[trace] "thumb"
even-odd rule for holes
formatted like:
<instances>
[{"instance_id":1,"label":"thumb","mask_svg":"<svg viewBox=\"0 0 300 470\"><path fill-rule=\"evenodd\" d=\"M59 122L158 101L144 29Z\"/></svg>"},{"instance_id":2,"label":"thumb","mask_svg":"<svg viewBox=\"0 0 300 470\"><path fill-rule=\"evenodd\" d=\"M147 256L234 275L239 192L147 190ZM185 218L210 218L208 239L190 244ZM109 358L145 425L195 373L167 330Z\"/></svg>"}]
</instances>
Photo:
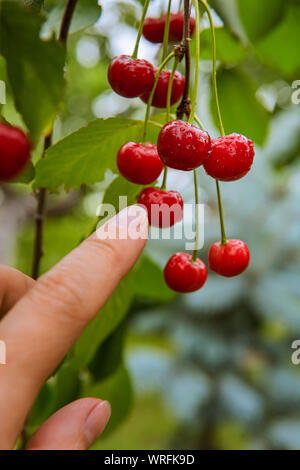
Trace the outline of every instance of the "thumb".
<instances>
[{"instance_id":1,"label":"thumb","mask_svg":"<svg viewBox=\"0 0 300 470\"><path fill-rule=\"evenodd\" d=\"M58 411L53 415L37 430L28 443L27 450L87 450L102 433L110 417L111 410L109 402L94 398L84 398L71 403Z\"/></svg>"}]
</instances>

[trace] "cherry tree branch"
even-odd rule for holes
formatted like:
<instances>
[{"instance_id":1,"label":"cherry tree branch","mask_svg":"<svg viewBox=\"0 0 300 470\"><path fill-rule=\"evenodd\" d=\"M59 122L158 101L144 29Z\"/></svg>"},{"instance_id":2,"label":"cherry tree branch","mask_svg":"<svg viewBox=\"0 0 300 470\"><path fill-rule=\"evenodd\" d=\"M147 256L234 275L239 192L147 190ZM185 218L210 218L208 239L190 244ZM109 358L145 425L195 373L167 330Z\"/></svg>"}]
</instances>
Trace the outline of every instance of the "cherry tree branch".
<instances>
[{"instance_id":1,"label":"cherry tree branch","mask_svg":"<svg viewBox=\"0 0 300 470\"><path fill-rule=\"evenodd\" d=\"M184 92L176 113L177 119L182 119L185 114L188 116L190 112L190 101L189 97L190 77L191 62L190 57L190 43L189 45L190 39L190 0L184 0L184 25L182 42L185 52L185 85Z\"/></svg>"},{"instance_id":2,"label":"cherry tree branch","mask_svg":"<svg viewBox=\"0 0 300 470\"><path fill-rule=\"evenodd\" d=\"M36 192L37 206L35 217L35 234L33 254L32 272L31 273L33 279L37 279L39 277L41 260L43 255L43 241L44 221L46 213L47 193L47 188L41 188ZM62 20L58 40L66 47L68 35L72 18L77 2L77 0L68 0L64 12ZM44 145L44 149L42 157L43 158L47 149L51 146L53 129L50 134L45 137Z\"/></svg>"}]
</instances>

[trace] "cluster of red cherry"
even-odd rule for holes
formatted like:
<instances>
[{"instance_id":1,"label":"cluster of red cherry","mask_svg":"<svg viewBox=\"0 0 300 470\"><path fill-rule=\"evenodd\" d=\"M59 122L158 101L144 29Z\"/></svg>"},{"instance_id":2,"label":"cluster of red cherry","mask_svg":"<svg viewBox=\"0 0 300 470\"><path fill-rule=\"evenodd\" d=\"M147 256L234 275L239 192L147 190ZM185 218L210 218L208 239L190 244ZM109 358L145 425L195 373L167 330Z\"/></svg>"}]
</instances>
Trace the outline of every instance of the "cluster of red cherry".
<instances>
[{"instance_id":1,"label":"cluster of red cherry","mask_svg":"<svg viewBox=\"0 0 300 470\"><path fill-rule=\"evenodd\" d=\"M202 165L208 175L219 181L233 181L241 178L248 173L253 162L254 152L253 142L242 135L236 133L212 139L207 132L181 120L170 121L162 127L158 137L157 145L150 143L127 142L118 150L117 163L120 173L131 182L142 185L148 185L154 182L162 172L164 166L179 170L187 171L194 170ZM149 61L122 55L112 59L108 69L108 80L113 90L120 95L128 98L139 97L146 103L154 86L157 71ZM150 225L161 227L170 227L183 218L183 200L178 192L147 186L139 195L138 202L147 208ZM169 287L178 292L194 292L203 286L207 278L207 268L199 258L193 259L191 255L186 253L177 253L170 258L164 270L165 280ZM248 267L250 256L247 245L241 240L232 239L212 244L208 258L210 269L222 276L231 277L241 274ZM159 18L145 18L143 29L144 36L153 43L163 42L166 19L166 14ZM166 107L168 87L171 75L171 70L163 70L157 80L151 106ZM181 40L183 32L184 13L170 14L169 42ZM171 87L171 104L175 104L183 94L184 77L176 71ZM163 206L170 208L168 220L163 217L163 211L158 210ZM195 20L190 17L190 31L194 32ZM153 217L153 207L157 208L158 216ZM177 207L177 211L171 211L173 207Z\"/></svg>"},{"instance_id":2,"label":"cluster of red cherry","mask_svg":"<svg viewBox=\"0 0 300 470\"><path fill-rule=\"evenodd\" d=\"M132 98L139 97L143 102L147 103L154 83L157 70L150 62L140 59L133 60L129 55L121 55L113 59L109 65L108 74L108 79L113 90L120 95L127 98ZM159 18L146 18L143 27L143 35L150 41L154 43L162 43L163 41L166 18L166 14ZM152 106L159 108L165 108L167 104L167 92L172 70L166 69L160 73L152 100ZM181 41L183 33L183 29L184 15L182 11L170 14L169 37L169 42L174 42ZM185 83L185 78L180 72L176 71L173 79L171 95L171 105L177 103L183 94ZM195 25L195 21L191 16L190 21L190 25L191 35L194 31Z\"/></svg>"}]
</instances>

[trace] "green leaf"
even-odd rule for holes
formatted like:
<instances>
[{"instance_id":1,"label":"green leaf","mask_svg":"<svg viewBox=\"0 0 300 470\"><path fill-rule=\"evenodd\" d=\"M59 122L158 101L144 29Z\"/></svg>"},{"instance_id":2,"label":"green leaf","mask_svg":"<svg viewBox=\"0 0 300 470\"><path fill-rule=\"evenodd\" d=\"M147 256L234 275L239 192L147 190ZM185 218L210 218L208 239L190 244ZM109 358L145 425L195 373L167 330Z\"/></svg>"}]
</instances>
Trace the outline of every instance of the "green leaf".
<instances>
[{"instance_id":1,"label":"green leaf","mask_svg":"<svg viewBox=\"0 0 300 470\"><path fill-rule=\"evenodd\" d=\"M125 335L127 331L127 319L125 318L119 325L111 334L98 348L90 364L89 365L89 369L92 374L95 381L99 381L105 379L112 374L114 374L122 362L124 345Z\"/></svg>"},{"instance_id":2,"label":"green leaf","mask_svg":"<svg viewBox=\"0 0 300 470\"><path fill-rule=\"evenodd\" d=\"M244 59L246 55L246 51L235 35L231 33L225 28L216 28L215 32L216 34L217 55L217 59L223 62L230 63L236 63L240 62ZM205 29L201 34L201 58L206 59L212 59L212 45L211 34L210 29Z\"/></svg>"},{"instance_id":3,"label":"green leaf","mask_svg":"<svg viewBox=\"0 0 300 470\"><path fill-rule=\"evenodd\" d=\"M43 6L44 0L22 0L25 7L33 9L35 11L40 12L40 11Z\"/></svg>"},{"instance_id":4,"label":"green leaf","mask_svg":"<svg viewBox=\"0 0 300 470\"><path fill-rule=\"evenodd\" d=\"M105 436L113 431L127 416L131 408L133 397L133 393L131 381L127 370L122 364L114 374L108 377L107 379L87 388L84 392L84 396L91 396L109 401L111 405L112 412L110 420L102 436Z\"/></svg>"},{"instance_id":5,"label":"green leaf","mask_svg":"<svg viewBox=\"0 0 300 470\"><path fill-rule=\"evenodd\" d=\"M118 212L120 208L119 205L119 196L127 196L127 205L133 204L137 202L137 198L139 194L142 190L144 186L134 184L130 182L121 176L114 179L105 192L104 197L102 203L105 204L112 204Z\"/></svg>"},{"instance_id":6,"label":"green leaf","mask_svg":"<svg viewBox=\"0 0 300 470\"><path fill-rule=\"evenodd\" d=\"M209 4L214 10L218 15L227 29L233 32L244 41L246 42L247 38L243 29L239 15L236 0L210 0Z\"/></svg>"},{"instance_id":7,"label":"green leaf","mask_svg":"<svg viewBox=\"0 0 300 470\"><path fill-rule=\"evenodd\" d=\"M121 118L110 118L108 119L98 119L92 122L60 141L55 145L49 148L46 153L45 158L39 161L36 167L36 175L35 188L44 187L55 190L63 184L67 188L78 189L83 184L89 185L101 181L106 170L110 169L115 172L117 171L116 162L117 153L120 147L126 142L131 140L135 141L139 141L141 137L143 122L141 121Z\"/></svg>"},{"instance_id":8,"label":"green leaf","mask_svg":"<svg viewBox=\"0 0 300 470\"><path fill-rule=\"evenodd\" d=\"M167 287L164 281L163 273L159 266L152 260L148 256L143 256L138 262L135 267L133 271L133 278L134 292L136 296L145 299L149 299L154 300L160 302L168 302L175 298L176 294Z\"/></svg>"},{"instance_id":9,"label":"green leaf","mask_svg":"<svg viewBox=\"0 0 300 470\"><path fill-rule=\"evenodd\" d=\"M286 0L238 0L238 8L241 21L248 36L251 41L255 41L264 36L280 22L284 11Z\"/></svg>"},{"instance_id":10,"label":"green leaf","mask_svg":"<svg viewBox=\"0 0 300 470\"><path fill-rule=\"evenodd\" d=\"M36 427L38 426L47 419L55 408L56 391L54 381L49 381L44 384L35 400L30 412L28 420L28 426L32 428L32 432L34 432Z\"/></svg>"},{"instance_id":11,"label":"green leaf","mask_svg":"<svg viewBox=\"0 0 300 470\"><path fill-rule=\"evenodd\" d=\"M258 56L263 62L276 69L287 77L291 77L300 71L300 56L299 52L300 36L300 30L299 26L300 22L300 7L293 6L291 5L281 23L270 34L257 44L256 51Z\"/></svg>"},{"instance_id":12,"label":"green leaf","mask_svg":"<svg viewBox=\"0 0 300 470\"><path fill-rule=\"evenodd\" d=\"M43 20L40 16L29 9L25 8L19 3L15 1L2 1L0 12L0 53L5 57L7 65L7 71L11 87L13 91L16 108L21 114L27 127L30 131L32 140L36 142L41 133L45 132L51 127L58 110L61 106L65 82L63 72L65 57L65 52L63 46L53 39L46 41L40 39L39 34Z\"/></svg>"},{"instance_id":13,"label":"green leaf","mask_svg":"<svg viewBox=\"0 0 300 470\"><path fill-rule=\"evenodd\" d=\"M250 79L239 71L233 69L231 70L223 70L218 73L218 87L220 104L225 130L227 134L235 132L241 133L253 140L258 144L263 144L268 132L270 118L270 114L256 98L256 88ZM211 101L211 107L215 122L217 124L214 101L212 96Z\"/></svg>"},{"instance_id":14,"label":"green leaf","mask_svg":"<svg viewBox=\"0 0 300 470\"><path fill-rule=\"evenodd\" d=\"M98 4L98 0L79 0L75 8L70 27L69 33L72 33L80 31L96 23L100 16L101 12L101 8ZM60 2L54 6L50 12L46 21L43 26L43 34L50 35L54 32L58 35L59 30L64 11L65 6L65 2Z\"/></svg>"},{"instance_id":15,"label":"green leaf","mask_svg":"<svg viewBox=\"0 0 300 470\"><path fill-rule=\"evenodd\" d=\"M70 367L70 363L66 362L59 368L58 373L44 384L37 397L32 408L28 422L29 426L35 426L39 425L62 407L75 400L79 397L80 389L81 384L78 371Z\"/></svg>"},{"instance_id":16,"label":"green leaf","mask_svg":"<svg viewBox=\"0 0 300 470\"><path fill-rule=\"evenodd\" d=\"M55 377L55 381L56 383L55 388L56 392L55 403L55 407L51 414L71 402L78 398L81 384L79 376L78 371L71 368L67 362L59 368L58 372Z\"/></svg>"},{"instance_id":17,"label":"green leaf","mask_svg":"<svg viewBox=\"0 0 300 470\"><path fill-rule=\"evenodd\" d=\"M239 63L244 59L246 55L246 51L245 49L237 37L226 28L224 27L215 29L216 36L217 52L217 59L223 62L228 63ZM212 45L211 34L210 29L204 29L201 33L201 42L200 53L201 59L208 60L212 58ZM193 55L195 46L195 41L192 41L191 46L191 51Z\"/></svg>"},{"instance_id":18,"label":"green leaf","mask_svg":"<svg viewBox=\"0 0 300 470\"><path fill-rule=\"evenodd\" d=\"M129 275L121 281L116 289L104 306L100 311L97 316L87 327L82 335L74 346L72 362L72 368L81 368L88 364L91 361L99 346L117 327L123 319L128 311L132 300L132 289L130 275Z\"/></svg>"}]
</instances>

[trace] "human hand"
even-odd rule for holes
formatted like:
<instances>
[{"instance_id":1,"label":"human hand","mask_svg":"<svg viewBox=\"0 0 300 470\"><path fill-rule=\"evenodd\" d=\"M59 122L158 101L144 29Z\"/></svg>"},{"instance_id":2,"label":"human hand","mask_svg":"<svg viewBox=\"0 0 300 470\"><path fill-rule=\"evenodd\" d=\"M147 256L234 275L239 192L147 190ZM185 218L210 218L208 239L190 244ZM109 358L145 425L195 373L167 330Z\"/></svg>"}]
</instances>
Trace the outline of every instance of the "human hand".
<instances>
[{"instance_id":1,"label":"human hand","mask_svg":"<svg viewBox=\"0 0 300 470\"><path fill-rule=\"evenodd\" d=\"M7 357L5 365L0 365L0 449L12 449L40 388L63 358L89 323L105 303L122 278L134 265L144 246L148 230L147 212L139 206L130 206L119 213L79 246L36 282L17 270L0 265L0 340L6 344ZM110 406L108 402L93 398L84 398L70 404L55 413L36 432L28 443L27 449L72 449L81 450L88 449L105 428L110 416ZM127 238L102 240L101 233L115 227L127 230ZM131 236L127 227L131 222L138 227L140 237L136 239Z\"/></svg>"}]
</instances>

